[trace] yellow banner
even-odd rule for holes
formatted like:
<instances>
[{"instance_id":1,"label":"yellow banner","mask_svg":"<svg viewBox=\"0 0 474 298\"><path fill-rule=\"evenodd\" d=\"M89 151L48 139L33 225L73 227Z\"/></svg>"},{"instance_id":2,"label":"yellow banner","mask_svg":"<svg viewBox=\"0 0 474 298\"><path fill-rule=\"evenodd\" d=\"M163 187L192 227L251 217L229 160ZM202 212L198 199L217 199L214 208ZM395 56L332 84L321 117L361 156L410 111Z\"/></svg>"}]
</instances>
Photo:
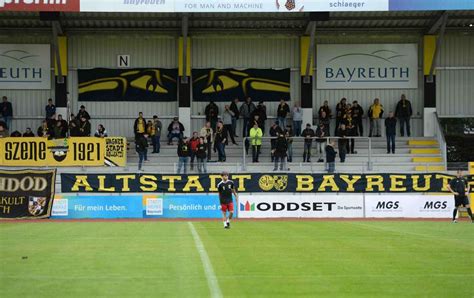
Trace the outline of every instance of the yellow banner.
<instances>
[{"instance_id":1,"label":"yellow banner","mask_svg":"<svg viewBox=\"0 0 474 298\"><path fill-rule=\"evenodd\" d=\"M105 165L115 167L117 166L122 167L126 166L127 160L127 143L126 138L120 137L106 137L105 140L106 145L105 158Z\"/></svg>"},{"instance_id":2,"label":"yellow banner","mask_svg":"<svg viewBox=\"0 0 474 298\"><path fill-rule=\"evenodd\" d=\"M87 137L79 137L64 139L49 140L45 138L37 137L26 138L4 138L0 139L0 166L33 166L37 167L46 166L100 166L104 165L105 148L105 141L103 138Z\"/></svg>"}]
</instances>

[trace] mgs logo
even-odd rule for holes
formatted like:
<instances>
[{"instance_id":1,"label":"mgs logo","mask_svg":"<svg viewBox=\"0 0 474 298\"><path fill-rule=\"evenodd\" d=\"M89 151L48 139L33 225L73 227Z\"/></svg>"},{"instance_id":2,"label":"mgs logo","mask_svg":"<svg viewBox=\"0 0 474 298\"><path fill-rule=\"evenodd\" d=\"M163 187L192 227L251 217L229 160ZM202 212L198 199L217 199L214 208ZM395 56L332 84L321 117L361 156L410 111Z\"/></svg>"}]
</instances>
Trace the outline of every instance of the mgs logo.
<instances>
[{"instance_id":1,"label":"mgs logo","mask_svg":"<svg viewBox=\"0 0 474 298\"><path fill-rule=\"evenodd\" d=\"M288 176L286 175L263 175L259 180L259 187L264 191L269 191L273 189L273 188L278 191L283 191L287 188L288 182Z\"/></svg>"}]
</instances>

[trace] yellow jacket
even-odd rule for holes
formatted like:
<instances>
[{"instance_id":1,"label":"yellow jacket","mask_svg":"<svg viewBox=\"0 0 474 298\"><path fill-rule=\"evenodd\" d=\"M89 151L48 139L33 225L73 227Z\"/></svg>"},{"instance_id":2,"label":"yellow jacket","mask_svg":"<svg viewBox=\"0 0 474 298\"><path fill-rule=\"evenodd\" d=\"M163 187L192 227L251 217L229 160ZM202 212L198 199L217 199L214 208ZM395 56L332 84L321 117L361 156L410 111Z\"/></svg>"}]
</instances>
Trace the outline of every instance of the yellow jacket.
<instances>
[{"instance_id":1,"label":"yellow jacket","mask_svg":"<svg viewBox=\"0 0 474 298\"><path fill-rule=\"evenodd\" d=\"M256 129L252 127L250 130L251 145L261 145L262 143L262 139L263 133L261 129L262 128L256 128Z\"/></svg>"}]
</instances>

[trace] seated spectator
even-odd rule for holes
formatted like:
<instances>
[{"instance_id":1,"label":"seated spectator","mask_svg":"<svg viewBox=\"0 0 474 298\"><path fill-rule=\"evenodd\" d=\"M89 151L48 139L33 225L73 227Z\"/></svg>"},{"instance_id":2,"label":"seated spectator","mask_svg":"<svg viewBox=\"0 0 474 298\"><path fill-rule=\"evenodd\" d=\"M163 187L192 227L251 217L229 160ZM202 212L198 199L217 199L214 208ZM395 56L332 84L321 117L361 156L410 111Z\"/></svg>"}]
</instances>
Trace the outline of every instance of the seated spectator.
<instances>
[{"instance_id":1,"label":"seated spectator","mask_svg":"<svg viewBox=\"0 0 474 298\"><path fill-rule=\"evenodd\" d=\"M79 128L79 136L86 137L90 136L91 132L91 125L87 118L84 116L82 116Z\"/></svg>"},{"instance_id":2,"label":"seated spectator","mask_svg":"<svg viewBox=\"0 0 474 298\"><path fill-rule=\"evenodd\" d=\"M68 130L68 124L66 120L64 120L61 114L58 114L57 117L57 121L60 122L61 122L61 126L63 129L62 135L67 136Z\"/></svg>"},{"instance_id":3,"label":"seated spectator","mask_svg":"<svg viewBox=\"0 0 474 298\"><path fill-rule=\"evenodd\" d=\"M15 131L11 133L10 137L22 137L22 135L19 131Z\"/></svg>"},{"instance_id":4,"label":"seated spectator","mask_svg":"<svg viewBox=\"0 0 474 298\"><path fill-rule=\"evenodd\" d=\"M2 125L0 125L0 138L5 138L9 136L8 129L7 130L6 126Z\"/></svg>"},{"instance_id":5,"label":"seated spectator","mask_svg":"<svg viewBox=\"0 0 474 298\"><path fill-rule=\"evenodd\" d=\"M91 118L89 114L86 110L84 105L81 105L80 109L77 115L77 119L82 119L80 118L84 117L88 120L92 119Z\"/></svg>"},{"instance_id":6,"label":"seated spectator","mask_svg":"<svg viewBox=\"0 0 474 298\"><path fill-rule=\"evenodd\" d=\"M71 114L71 117L69 123L69 136L74 137L78 136L80 135L79 126L80 126L79 119L78 119L73 115L75 114Z\"/></svg>"},{"instance_id":7,"label":"seated spectator","mask_svg":"<svg viewBox=\"0 0 474 298\"><path fill-rule=\"evenodd\" d=\"M178 140L182 138L184 130L185 130L183 124L180 122L178 117L174 117L173 121L169 124L168 129L168 145L171 145L174 138L178 138Z\"/></svg>"},{"instance_id":8,"label":"seated spectator","mask_svg":"<svg viewBox=\"0 0 474 298\"><path fill-rule=\"evenodd\" d=\"M49 138L51 134L50 131L47 120L43 120L42 124L41 125L38 129L37 131L37 135L40 137L44 137Z\"/></svg>"},{"instance_id":9,"label":"seated spectator","mask_svg":"<svg viewBox=\"0 0 474 298\"><path fill-rule=\"evenodd\" d=\"M34 133L30 130L32 129L28 127L28 129L27 127L25 133L23 133L23 137L35 137Z\"/></svg>"},{"instance_id":10,"label":"seated spectator","mask_svg":"<svg viewBox=\"0 0 474 298\"><path fill-rule=\"evenodd\" d=\"M62 122L60 121L56 121L56 123L52 131L53 133L53 137L56 139L61 139L66 137L66 131L62 125Z\"/></svg>"},{"instance_id":11,"label":"seated spectator","mask_svg":"<svg viewBox=\"0 0 474 298\"><path fill-rule=\"evenodd\" d=\"M54 115L56 114L56 107L53 103L53 102L52 98L49 98L48 101L48 103L45 108L46 114L46 115L45 119L49 119Z\"/></svg>"},{"instance_id":12,"label":"seated spectator","mask_svg":"<svg viewBox=\"0 0 474 298\"><path fill-rule=\"evenodd\" d=\"M105 128L102 124L99 124L96 131L94 136L96 137L100 137L103 138L108 136L107 132Z\"/></svg>"}]
</instances>

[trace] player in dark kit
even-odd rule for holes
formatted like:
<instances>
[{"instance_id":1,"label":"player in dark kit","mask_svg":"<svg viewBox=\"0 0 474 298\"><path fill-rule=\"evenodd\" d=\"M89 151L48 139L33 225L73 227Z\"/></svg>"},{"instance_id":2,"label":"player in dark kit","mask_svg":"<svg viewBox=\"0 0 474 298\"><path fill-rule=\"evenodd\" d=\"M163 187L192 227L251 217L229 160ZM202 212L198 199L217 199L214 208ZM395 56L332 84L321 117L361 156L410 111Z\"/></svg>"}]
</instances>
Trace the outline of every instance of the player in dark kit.
<instances>
[{"instance_id":1,"label":"player in dark kit","mask_svg":"<svg viewBox=\"0 0 474 298\"><path fill-rule=\"evenodd\" d=\"M232 193L235 197L238 205L238 195L235 189L234 183L228 179L228 172L222 172L221 176L222 180L217 186L219 193L219 197L220 201L223 220L224 228L229 229L230 227L230 220L232 220L234 207L232 199ZM229 212L229 216L227 216L227 211Z\"/></svg>"},{"instance_id":2,"label":"player in dark kit","mask_svg":"<svg viewBox=\"0 0 474 298\"><path fill-rule=\"evenodd\" d=\"M453 223L457 222L456 220L457 210L459 206L463 206L467 208L467 211L472 221L474 224L474 220L472 212L470 208L469 199L468 200L469 190L467 180L463 176L462 170L457 170L457 177L451 180L447 187L450 192L455 195L455 207L453 211Z\"/></svg>"}]
</instances>

